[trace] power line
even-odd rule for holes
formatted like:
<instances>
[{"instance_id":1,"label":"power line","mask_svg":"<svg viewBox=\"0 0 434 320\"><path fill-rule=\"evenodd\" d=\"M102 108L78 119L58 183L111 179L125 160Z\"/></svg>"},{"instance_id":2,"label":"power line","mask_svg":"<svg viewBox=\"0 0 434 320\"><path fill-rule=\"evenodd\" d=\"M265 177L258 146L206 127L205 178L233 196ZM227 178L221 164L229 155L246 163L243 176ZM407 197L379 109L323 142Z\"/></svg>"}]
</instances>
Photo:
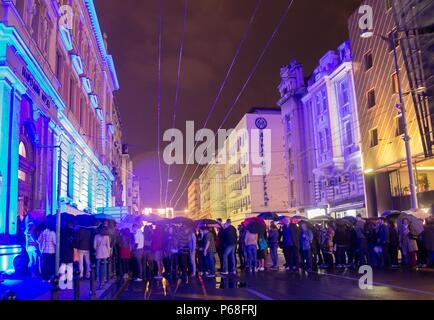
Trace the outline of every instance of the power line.
<instances>
[{"instance_id":1,"label":"power line","mask_svg":"<svg viewBox=\"0 0 434 320\"><path fill-rule=\"evenodd\" d=\"M275 37L281 26L285 20L293 4L294 0L291 0L287 7L285 11L278 22L273 32L267 42L249 75L242 87L238 95L232 104L228 111L219 128L220 129L226 121L233 110L237 104L240 98L244 92L251 79L255 73L261 61ZM191 181L199 166L197 165L190 179L187 184L188 186ZM185 192L187 188L184 188L184 190L179 197L176 202L175 207Z\"/></svg>"},{"instance_id":2,"label":"power line","mask_svg":"<svg viewBox=\"0 0 434 320\"><path fill-rule=\"evenodd\" d=\"M176 116L177 106L179 94L180 80L182 60L184 43L185 34L187 17L187 0L185 0L184 5L184 13L182 31L178 61L177 79L176 84L176 89L173 108L172 124L172 128L175 128L176 120ZM167 173L166 190L164 204L165 202L165 207L167 207L167 200L168 192L170 177L170 172L171 164L168 165Z\"/></svg>"},{"instance_id":3,"label":"power line","mask_svg":"<svg viewBox=\"0 0 434 320\"><path fill-rule=\"evenodd\" d=\"M217 103L226 85L226 83L238 58L238 57L250 31L255 20L258 10L263 0L257 0L257 2L246 29L241 39L234 56L230 65L227 70L218 92L214 100L203 126L205 128L213 113ZM183 173L175 191L171 199L169 200L171 204L175 194L178 192L187 170L187 167L185 167ZM191 152L187 159L191 159L190 158L193 154ZM197 142L192 151L197 147Z\"/></svg>"},{"instance_id":4,"label":"power line","mask_svg":"<svg viewBox=\"0 0 434 320\"><path fill-rule=\"evenodd\" d=\"M163 0L159 0L159 14L158 37L158 80L157 115L157 146L158 160L159 180L160 183L159 186L160 208L162 203L162 174L160 144L160 130L161 122L160 124L161 112L161 58L162 38L163 16Z\"/></svg>"}]
</instances>

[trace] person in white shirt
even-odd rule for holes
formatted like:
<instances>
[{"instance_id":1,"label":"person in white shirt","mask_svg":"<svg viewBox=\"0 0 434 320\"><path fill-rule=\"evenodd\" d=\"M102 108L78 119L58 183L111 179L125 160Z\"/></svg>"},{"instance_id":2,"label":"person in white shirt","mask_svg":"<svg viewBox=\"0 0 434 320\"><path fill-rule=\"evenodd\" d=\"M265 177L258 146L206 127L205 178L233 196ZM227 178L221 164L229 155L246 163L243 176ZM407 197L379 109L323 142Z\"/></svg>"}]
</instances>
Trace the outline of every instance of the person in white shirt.
<instances>
[{"instance_id":1,"label":"person in white shirt","mask_svg":"<svg viewBox=\"0 0 434 320\"><path fill-rule=\"evenodd\" d=\"M134 223L133 227L134 241L133 256L135 260L136 264L134 281L143 281L143 257L144 237L143 233L141 230L139 225Z\"/></svg>"}]
</instances>

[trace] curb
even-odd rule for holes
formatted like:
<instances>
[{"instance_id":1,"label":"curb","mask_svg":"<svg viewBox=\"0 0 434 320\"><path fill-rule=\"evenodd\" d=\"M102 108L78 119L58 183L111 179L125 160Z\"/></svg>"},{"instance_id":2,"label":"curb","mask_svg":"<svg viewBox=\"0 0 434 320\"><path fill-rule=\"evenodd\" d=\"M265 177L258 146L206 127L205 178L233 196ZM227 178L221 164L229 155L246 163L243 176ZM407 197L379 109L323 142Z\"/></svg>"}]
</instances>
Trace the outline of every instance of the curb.
<instances>
[{"instance_id":1,"label":"curb","mask_svg":"<svg viewBox=\"0 0 434 320\"><path fill-rule=\"evenodd\" d=\"M130 280L119 279L112 283L110 287L103 292L98 299L99 300L118 300L123 291L124 291L130 282Z\"/></svg>"}]
</instances>

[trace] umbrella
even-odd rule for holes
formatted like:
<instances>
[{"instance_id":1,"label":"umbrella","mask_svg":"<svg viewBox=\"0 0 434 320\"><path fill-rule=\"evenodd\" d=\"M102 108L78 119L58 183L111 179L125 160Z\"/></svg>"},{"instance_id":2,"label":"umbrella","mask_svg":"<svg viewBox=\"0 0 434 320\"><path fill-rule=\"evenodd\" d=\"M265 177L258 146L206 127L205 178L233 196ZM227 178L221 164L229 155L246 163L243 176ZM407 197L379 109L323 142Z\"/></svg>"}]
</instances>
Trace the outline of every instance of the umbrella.
<instances>
[{"instance_id":1,"label":"umbrella","mask_svg":"<svg viewBox=\"0 0 434 320\"><path fill-rule=\"evenodd\" d=\"M346 216L341 219L343 219L348 221L353 224L356 224L357 223L357 219L355 217L351 216Z\"/></svg>"},{"instance_id":2,"label":"umbrella","mask_svg":"<svg viewBox=\"0 0 434 320\"><path fill-rule=\"evenodd\" d=\"M120 222L125 223L134 223L136 219L137 218L133 215L130 214L126 216L122 219L122 221Z\"/></svg>"},{"instance_id":3,"label":"umbrella","mask_svg":"<svg viewBox=\"0 0 434 320\"><path fill-rule=\"evenodd\" d=\"M265 232L265 226L258 222L253 221L248 224L247 227L246 227L249 232L254 233L261 234Z\"/></svg>"},{"instance_id":4,"label":"umbrella","mask_svg":"<svg viewBox=\"0 0 434 320\"><path fill-rule=\"evenodd\" d=\"M279 218L279 217L276 213L270 212L263 212L261 213L256 217L261 218L265 220L275 220Z\"/></svg>"},{"instance_id":5,"label":"umbrella","mask_svg":"<svg viewBox=\"0 0 434 320\"><path fill-rule=\"evenodd\" d=\"M150 214L148 215L138 215L140 216L136 217L135 222L136 222L140 223L144 221L152 223L163 220L164 218L158 215L154 214Z\"/></svg>"},{"instance_id":6,"label":"umbrella","mask_svg":"<svg viewBox=\"0 0 434 320\"><path fill-rule=\"evenodd\" d=\"M254 223L262 225L265 229L266 225L265 220L261 218L257 217L252 217L245 219L244 222L243 222L245 226L247 226L251 223Z\"/></svg>"},{"instance_id":7,"label":"umbrella","mask_svg":"<svg viewBox=\"0 0 434 320\"><path fill-rule=\"evenodd\" d=\"M402 223L403 219L407 219L409 222L409 226L411 233L415 236L417 236L421 234L424 230L424 228L423 221L417 217L413 215L404 212L402 213L401 213L397 220L397 222L398 226L402 225Z\"/></svg>"},{"instance_id":8,"label":"umbrella","mask_svg":"<svg viewBox=\"0 0 434 320\"><path fill-rule=\"evenodd\" d=\"M327 215L322 215L324 216L319 216L312 219L310 220L316 222L330 221L334 220L333 218Z\"/></svg>"},{"instance_id":9,"label":"umbrella","mask_svg":"<svg viewBox=\"0 0 434 320\"><path fill-rule=\"evenodd\" d=\"M279 218L274 221L280 221L286 218L291 218L288 216L282 215L278 217Z\"/></svg>"},{"instance_id":10,"label":"umbrella","mask_svg":"<svg viewBox=\"0 0 434 320\"><path fill-rule=\"evenodd\" d=\"M115 218L112 216L108 214L96 214L92 216L95 217L93 218L100 220L110 220L115 221Z\"/></svg>"},{"instance_id":11,"label":"umbrella","mask_svg":"<svg viewBox=\"0 0 434 320\"><path fill-rule=\"evenodd\" d=\"M309 220L308 219L307 217L299 215L295 215L295 216L290 217L293 219L295 219L305 221Z\"/></svg>"},{"instance_id":12,"label":"umbrella","mask_svg":"<svg viewBox=\"0 0 434 320\"><path fill-rule=\"evenodd\" d=\"M80 226L83 227L95 227L99 225L99 224L97 220L93 215L87 214L82 214L84 215L79 215L74 218L75 224Z\"/></svg>"},{"instance_id":13,"label":"umbrella","mask_svg":"<svg viewBox=\"0 0 434 320\"><path fill-rule=\"evenodd\" d=\"M207 225L205 226L212 225L217 225L221 226L220 225L216 220L210 219L200 219L195 221L197 225Z\"/></svg>"},{"instance_id":14,"label":"umbrella","mask_svg":"<svg viewBox=\"0 0 434 320\"><path fill-rule=\"evenodd\" d=\"M401 213L400 211L394 210L388 210L384 211L381 215L381 217L390 218L397 218Z\"/></svg>"},{"instance_id":15,"label":"umbrella","mask_svg":"<svg viewBox=\"0 0 434 320\"><path fill-rule=\"evenodd\" d=\"M170 223L175 224L181 224L187 226L194 226L196 224L195 221L189 218L180 216L178 217L177 217L170 219Z\"/></svg>"},{"instance_id":16,"label":"umbrella","mask_svg":"<svg viewBox=\"0 0 434 320\"><path fill-rule=\"evenodd\" d=\"M343 224L350 227L352 226L352 221L351 223L348 219L340 218L341 219L336 219L335 222L337 224Z\"/></svg>"},{"instance_id":17,"label":"umbrella","mask_svg":"<svg viewBox=\"0 0 434 320\"><path fill-rule=\"evenodd\" d=\"M422 219L424 220L430 217L431 215L430 211L426 211L419 209L411 209L407 211L403 211L406 213L414 216L420 219Z\"/></svg>"}]
</instances>

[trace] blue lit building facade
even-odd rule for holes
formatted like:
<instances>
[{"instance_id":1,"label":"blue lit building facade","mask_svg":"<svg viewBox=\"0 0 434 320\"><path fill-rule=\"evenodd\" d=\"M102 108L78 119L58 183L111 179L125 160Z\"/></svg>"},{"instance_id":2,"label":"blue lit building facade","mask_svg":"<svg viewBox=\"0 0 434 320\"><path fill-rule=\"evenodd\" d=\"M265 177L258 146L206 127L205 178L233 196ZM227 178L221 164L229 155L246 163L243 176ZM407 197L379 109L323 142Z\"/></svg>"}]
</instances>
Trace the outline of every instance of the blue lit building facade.
<instances>
[{"instance_id":1,"label":"blue lit building facade","mask_svg":"<svg viewBox=\"0 0 434 320\"><path fill-rule=\"evenodd\" d=\"M29 212L38 211L46 215L56 214L60 196L61 211L76 214L97 212L98 208L111 207L122 187L117 186L115 191L112 187L121 157L115 154L122 151L114 143L120 144L119 128L113 127L119 123L113 100L113 94L119 87L112 57L107 52L105 40L101 32L94 5L92 0L0 0L0 255L12 253L9 245L19 243L22 230L21 222ZM63 4L72 7L72 24L59 23L62 14L60 8ZM2 257L1 270L10 269L10 260Z\"/></svg>"}]
</instances>

